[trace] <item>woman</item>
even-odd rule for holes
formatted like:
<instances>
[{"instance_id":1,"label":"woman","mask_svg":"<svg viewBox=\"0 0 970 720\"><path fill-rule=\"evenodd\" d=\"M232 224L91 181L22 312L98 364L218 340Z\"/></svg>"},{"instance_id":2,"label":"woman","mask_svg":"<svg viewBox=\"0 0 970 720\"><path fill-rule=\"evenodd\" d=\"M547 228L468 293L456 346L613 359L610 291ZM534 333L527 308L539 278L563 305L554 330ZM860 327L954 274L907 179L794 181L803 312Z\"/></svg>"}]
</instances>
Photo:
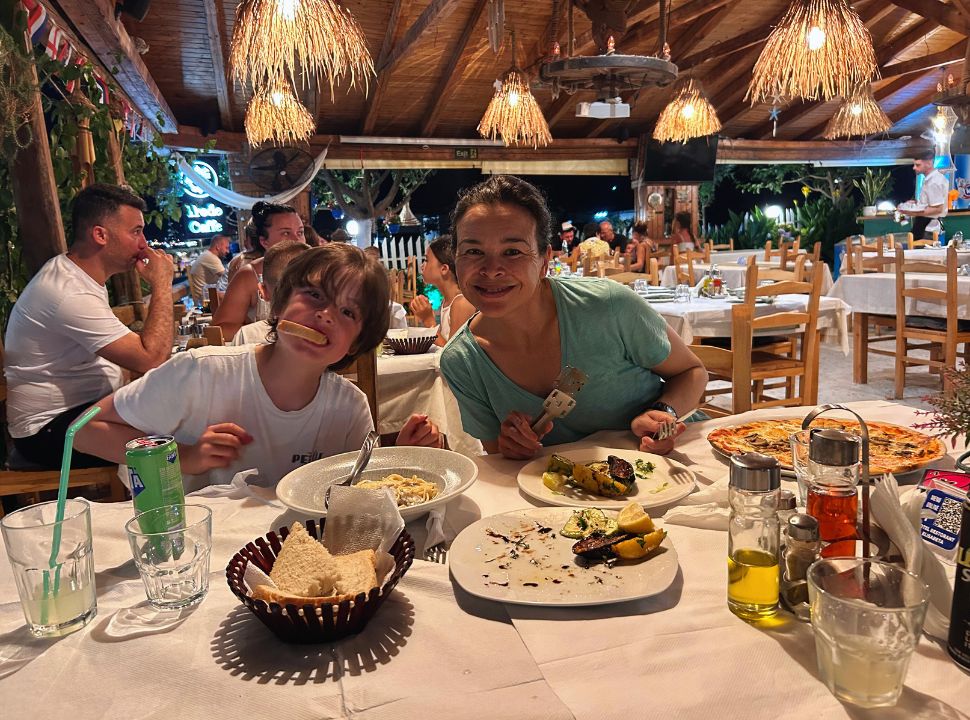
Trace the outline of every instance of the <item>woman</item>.
<instances>
[{"instance_id":1,"label":"woman","mask_svg":"<svg viewBox=\"0 0 970 720\"><path fill-rule=\"evenodd\" d=\"M634 224L631 231L631 240L628 244L626 252L627 260L627 267L628 271L645 273L650 269L646 267L649 255L655 248L647 236L647 224L641 221Z\"/></svg>"},{"instance_id":2,"label":"woman","mask_svg":"<svg viewBox=\"0 0 970 720\"><path fill-rule=\"evenodd\" d=\"M262 272L263 256L268 249L283 241L304 242L304 225L296 210L289 206L262 202L254 204L251 218L246 228L246 233L258 257L237 272L230 281L226 293L213 318L213 324L220 326L227 341L233 337L241 326L248 322L269 319L269 302L261 296L259 288Z\"/></svg>"},{"instance_id":3,"label":"woman","mask_svg":"<svg viewBox=\"0 0 970 720\"><path fill-rule=\"evenodd\" d=\"M691 410L698 402L707 383L707 373L698 359L655 311L628 288L607 279L589 279L579 282L546 277L551 251L549 243L550 214L539 191L529 183L511 176L494 176L462 195L452 215L458 282L466 298L480 311L453 336L442 354L441 369L458 400L465 430L482 441L487 451L518 459L533 457L543 445L574 441L599 430L630 428L640 439L640 450L667 454L685 425L679 423L675 435L664 440L652 439L665 423ZM530 427L565 364L582 370L589 376L585 387L577 394L574 412L533 431Z\"/></svg>"},{"instance_id":4,"label":"woman","mask_svg":"<svg viewBox=\"0 0 970 720\"><path fill-rule=\"evenodd\" d=\"M432 284L442 293L443 299L440 312L440 324L436 322L435 313L427 296L419 295L410 302L411 312L428 328L438 325L438 333L435 344L443 347L452 333L463 325L472 315L475 309L464 297L457 283L455 262L451 235L442 235L431 243L421 269L422 277L426 283Z\"/></svg>"},{"instance_id":5,"label":"woman","mask_svg":"<svg viewBox=\"0 0 970 720\"><path fill-rule=\"evenodd\" d=\"M701 249L692 231L692 218L689 212L677 212L671 227L671 242L676 243L681 251L693 251Z\"/></svg>"}]
</instances>

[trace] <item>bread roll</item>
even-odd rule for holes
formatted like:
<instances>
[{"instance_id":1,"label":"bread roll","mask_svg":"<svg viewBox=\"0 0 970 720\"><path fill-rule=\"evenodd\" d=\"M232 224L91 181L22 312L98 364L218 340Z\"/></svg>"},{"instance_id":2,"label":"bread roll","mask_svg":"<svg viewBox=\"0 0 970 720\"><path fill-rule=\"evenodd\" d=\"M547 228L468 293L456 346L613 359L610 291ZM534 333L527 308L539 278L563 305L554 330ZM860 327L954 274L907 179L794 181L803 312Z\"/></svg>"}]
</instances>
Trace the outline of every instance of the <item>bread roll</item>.
<instances>
[{"instance_id":1,"label":"bread roll","mask_svg":"<svg viewBox=\"0 0 970 720\"><path fill-rule=\"evenodd\" d=\"M280 332L302 338L319 345L328 345L328 339L326 336L312 328L287 320L280 320L277 325L277 331Z\"/></svg>"}]
</instances>

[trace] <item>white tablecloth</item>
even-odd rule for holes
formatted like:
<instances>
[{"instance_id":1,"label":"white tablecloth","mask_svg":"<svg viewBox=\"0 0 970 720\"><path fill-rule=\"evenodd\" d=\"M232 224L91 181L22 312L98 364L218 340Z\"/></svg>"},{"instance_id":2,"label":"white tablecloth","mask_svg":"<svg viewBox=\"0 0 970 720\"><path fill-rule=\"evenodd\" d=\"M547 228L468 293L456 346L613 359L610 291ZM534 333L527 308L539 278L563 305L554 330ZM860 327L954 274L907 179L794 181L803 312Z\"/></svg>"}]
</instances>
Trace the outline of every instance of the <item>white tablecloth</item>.
<instances>
[{"instance_id":1,"label":"white tablecloth","mask_svg":"<svg viewBox=\"0 0 970 720\"><path fill-rule=\"evenodd\" d=\"M947 248L942 248L920 247L922 248L908 249L904 249L904 258L908 261L925 261L930 262L945 263L947 254ZM958 250L957 253L958 264L961 265L970 263L970 250ZM876 258L879 254L875 252L863 252L863 259L869 259ZM895 251L886 249L883 256L895 257ZM847 256L843 255L842 264L842 269L844 270Z\"/></svg>"},{"instance_id":2,"label":"white tablecloth","mask_svg":"<svg viewBox=\"0 0 970 720\"><path fill-rule=\"evenodd\" d=\"M851 275L841 275L828 294L828 298L839 298L851 307L851 312L890 315L896 315L896 290L894 273L866 273ZM946 276L941 274L914 274L906 273L907 287L921 287L946 289ZM944 304L909 300L905 313L912 315L944 317L946 308ZM958 314L961 319L970 319L970 277L960 276L958 280Z\"/></svg>"},{"instance_id":3,"label":"white tablecloth","mask_svg":"<svg viewBox=\"0 0 970 720\"><path fill-rule=\"evenodd\" d=\"M939 645L923 638L913 658L900 702L894 710L865 712L838 702L817 678L811 627L780 616L776 625L752 626L735 617L726 607L726 532L670 525L668 530L679 555L680 571L670 588L653 598L614 605L569 609L502 605L478 600L450 584L446 567L417 560L382 610L360 635L332 645L289 646L279 643L228 591L223 570L231 555L247 541L291 521L291 515L256 498L207 498L215 513L210 596L194 611L159 617L147 610L121 527L132 512L127 504L97 505L93 511L100 614L86 628L59 640L32 640L26 632L5 556L0 558L0 692L4 720L41 717L100 718L397 718L578 718L582 720L627 720L649 716L704 720L715 718L963 718L970 712L967 679ZM464 496L449 504L444 525L449 538L479 518L531 505L517 490L516 475L523 463L489 455L478 459L480 477ZM774 409L690 425L672 457L692 467L702 487L726 476L727 467L704 439L712 428L760 417L802 415L802 410ZM912 409L886 402L854 403L867 419L910 424L918 419ZM634 436L614 431L586 439L608 447L633 448ZM423 520L408 524L420 546ZM952 456L938 465L952 468Z\"/></svg>"},{"instance_id":4,"label":"white tablecloth","mask_svg":"<svg viewBox=\"0 0 970 720\"><path fill-rule=\"evenodd\" d=\"M737 264L740 258L746 259L751 256L755 256L761 260L764 260L764 248L723 251L715 251L711 253L711 262L719 264ZM798 253L804 253L807 251L801 248Z\"/></svg>"},{"instance_id":5,"label":"white tablecloth","mask_svg":"<svg viewBox=\"0 0 970 720\"><path fill-rule=\"evenodd\" d=\"M380 355L377 362L379 411L378 416L379 433L395 433L402 427L412 413L427 413L432 420L448 438L450 448L469 456L481 454L483 450L480 442L463 431L460 414L457 402L440 372L440 354L436 350L425 354L407 355Z\"/></svg>"},{"instance_id":6,"label":"white tablecloth","mask_svg":"<svg viewBox=\"0 0 970 720\"><path fill-rule=\"evenodd\" d=\"M691 344L696 338L711 337L731 337L731 318L733 305L726 300L701 297L692 297L689 303L668 302L651 304L653 308L665 318L669 326L686 342ZM845 303L833 297L820 297L818 328L824 331L830 331L846 355L850 350L847 321L849 309ZM780 295L772 305L755 305L755 316L794 310L805 310L807 303L807 295Z\"/></svg>"},{"instance_id":7,"label":"white tablecloth","mask_svg":"<svg viewBox=\"0 0 970 720\"><path fill-rule=\"evenodd\" d=\"M746 266L735 264L723 264L716 262L717 266L721 273L725 287L733 289L744 287L746 278ZM661 272L660 285L667 287L674 287L678 284L675 266L666 266ZM709 271L711 264L705 263L693 263L694 284L698 283ZM827 293L833 285L832 273L828 265L823 263L822 294ZM768 262L760 261L756 263L759 268L778 267L778 261ZM811 267L810 261L806 266ZM792 269L791 263L788 269Z\"/></svg>"}]
</instances>

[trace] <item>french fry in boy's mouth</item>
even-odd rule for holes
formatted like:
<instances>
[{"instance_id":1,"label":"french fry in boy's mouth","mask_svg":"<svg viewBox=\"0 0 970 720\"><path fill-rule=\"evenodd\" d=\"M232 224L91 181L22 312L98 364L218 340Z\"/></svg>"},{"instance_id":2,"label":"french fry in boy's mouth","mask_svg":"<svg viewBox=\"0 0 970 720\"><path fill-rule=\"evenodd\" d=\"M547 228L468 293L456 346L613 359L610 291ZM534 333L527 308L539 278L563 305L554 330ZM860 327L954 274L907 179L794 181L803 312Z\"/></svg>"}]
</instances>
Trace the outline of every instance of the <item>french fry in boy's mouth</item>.
<instances>
[{"instance_id":1,"label":"french fry in boy's mouth","mask_svg":"<svg viewBox=\"0 0 970 720\"><path fill-rule=\"evenodd\" d=\"M307 326L286 320L280 320L276 328L280 332L302 338L319 345L328 345L328 339L325 335Z\"/></svg>"}]
</instances>

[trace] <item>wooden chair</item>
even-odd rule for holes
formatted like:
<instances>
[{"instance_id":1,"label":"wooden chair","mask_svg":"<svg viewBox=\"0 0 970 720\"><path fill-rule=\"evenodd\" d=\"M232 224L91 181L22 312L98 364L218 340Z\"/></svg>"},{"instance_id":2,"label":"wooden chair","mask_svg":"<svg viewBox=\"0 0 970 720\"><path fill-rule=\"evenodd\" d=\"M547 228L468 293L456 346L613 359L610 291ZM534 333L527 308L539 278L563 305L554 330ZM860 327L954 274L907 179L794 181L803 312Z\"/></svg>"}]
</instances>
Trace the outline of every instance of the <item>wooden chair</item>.
<instances>
[{"instance_id":1,"label":"wooden chair","mask_svg":"<svg viewBox=\"0 0 970 720\"><path fill-rule=\"evenodd\" d=\"M225 342L221 326L211 325L204 328L204 335L208 345L211 346L224 346Z\"/></svg>"},{"instance_id":2,"label":"wooden chair","mask_svg":"<svg viewBox=\"0 0 970 720\"><path fill-rule=\"evenodd\" d=\"M880 238L876 257L864 257L864 251L862 246L855 246L852 251L853 259L851 265L852 274L863 274L869 272L890 272L896 261L895 256L884 253L881 237Z\"/></svg>"},{"instance_id":3,"label":"wooden chair","mask_svg":"<svg viewBox=\"0 0 970 720\"><path fill-rule=\"evenodd\" d=\"M363 391L366 396L375 429L378 428L377 368L377 355L376 349L360 356L349 366L336 372L352 382Z\"/></svg>"},{"instance_id":4,"label":"wooden chair","mask_svg":"<svg viewBox=\"0 0 970 720\"><path fill-rule=\"evenodd\" d=\"M675 243L672 247L673 263L676 270L676 280L678 284L694 285L693 261L695 253L691 251L682 252Z\"/></svg>"},{"instance_id":5,"label":"wooden chair","mask_svg":"<svg viewBox=\"0 0 970 720\"><path fill-rule=\"evenodd\" d=\"M731 345L728 349L710 345L692 345L691 348L707 368L710 379L731 382L732 412L738 413L761 407L812 405L817 402L819 334L817 328L822 274L817 274L811 283L787 280L759 287L760 269L750 261L747 270L745 301L733 307ZM807 295L806 309L802 311L787 311L755 317L755 298L794 293ZM791 335L792 341L756 347L755 338L766 333ZM764 395L764 390L785 386L785 397L771 398ZM781 383L767 386L767 380L781 378ZM724 391L709 391L707 396ZM795 393L795 379L799 382Z\"/></svg>"},{"instance_id":6,"label":"wooden chair","mask_svg":"<svg viewBox=\"0 0 970 720\"><path fill-rule=\"evenodd\" d=\"M764 262L770 262L774 258L778 258L779 262L779 267L783 269L787 269L787 265L789 254L789 247L787 243L779 243L779 247L776 249L772 249L772 241L770 240L765 243L765 249Z\"/></svg>"},{"instance_id":7,"label":"wooden chair","mask_svg":"<svg viewBox=\"0 0 970 720\"><path fill-rule=\"evenodd\" d=\"M60 470L41 470L33 469L28 461L18 457L7 431L6 415L7 384L1 369L0 371L0 431L6 452L3 465L0 469L0 497L25 494L31 503L40 501L40 492L58 490L60 482ZM109 499L113 501L124 501L126 497L125 488L118 476L118 465L111 465L103 467L70 470L68 488L99 486L107 486ZM0 369L3 364L3 347L0 339ZM0 503L0 518L4 513L3 507Z\"/></svg>"},{"instance_id":8,"label":"wooden chair","mask_svg":"<svg viewBox=\"0 0 970 720\"><path fill-rule=\"evenodd\" d=\"M728 243L715 244L712 242L707 243L710 245L712 251L718 251L723 250L734 251L734 238L730 238Z\"/></svg>"},{"instance_id":9,"label":"wooden chair","mask_svg":"<svg viewBox=\"0 0 970 720\"><path fill-rule=\"evenodd\" d=\"M912 249L923 247L936 247L938 243L938 232L933 232L930 239L914 239L909 243L909 248ZM912 236L911 232L909 236Z\"/></svg>"},{"instance_id":10,"label":"wooden chair","mask_svg":"<svg viewBox=\"0 0 970 720\"><path fill-rule=\"evenodd\" d=\"M411 300L417 295L417 266L416 257L410 255L406 260L406 268L404 272L402 294L403 300L402 304Z\"/></svg>"},{"instance_id":11,"label":"wooden chair","mask_svg":"<svg viewBox=\"0 0 970 720\"><path fill-rule=\"evenodd\" d=\"M650 257L648 263L648 269L647 273L649 277L648 281L651 286L660 286L660 276L658 259L655 257Z\"/></svg>"},{"instance_id":12,"label":"wooden chair","mask_svg":"<svg viewBox=\"0 0 970 720\"><path fill-rule=\"evenodd\" d=\"M905 261L902 249L896 249L896 341L894 398L903 398L907 367L911 365L927 366L931 372L956 365L957 346L964 343L964 361L970 353L970 322L958 318L957 259L956 248L947 248L945 263L918 261ZM946 279L945 288L907 287L906 273L936 273L944 275ZM939 304L944 317L907 315L907 300ZM910 350L928 350L931 356L927 359L910 356ZM949 390L949 383L944 375L944 392Z\"/></svg>"},{"instance_id":13,"label":"wooden chair","mask_svg":"<svg viewBox=\"0 0 970 720\"><path fill-rule=\"evenodd\" d=\"M209 304L209 312L214 314L218 308L220 303L220 296L216 287L209 287L207 291Z\"/></svg>"},{"instance_id":14,"label":"wooden chair","mask_svg":"<svg viewBox=\"0 0 970 720\"><path fill-rule=\"evenodd\" d=\"M854 352L853 357L853 378L855 383L867 384L868 372L868 356L872 354L895 357L895 346L885 347L885 343L896 343L896 316L865 313L853 313ZM848 247L844 273L849 274L862 274L868 272L890 272L896 261L895 256L885 255L885 238L879 237L873 239L873 243L867 243L863 237L858 244ZM876 257L864 258L863 252L876 252Z\"/></svg>"},{"instance_id":15,"label":"wooden chair","mask_svg":"<svg viewBox=\"0 0 970 720\"><path fill-rule=\"evenodd\" d=\"M780 266L776 267L761 267L757 275L758 281L766 280L770 280L774 282L785 281L790 281L801 282L806 281L806 273L805 266L808 259L807 255L803 254L799 254L796 258L792 269L788 270Z\"/></svg>"},{"instance_id":16,"label":"wooden chair","mask_svg":"<svg viewBox=\"0 0 970 720\"><path fill-rule=\"evenodd\" d=\"M394 302L403 305L403 291L404 279L402 271L394 269L388 271L388 279L390 286L390 299Z\"/></svg>"},{"instance_id":17,"label":"wooden chair","mask_svg":"<svg viewBox=\"0 0 970 720\"><path fill-rule=\"evenodd\" d=\"M897 233L887 233L885 237L891 240L890 248L894 249L900 246L907 248L912 248L914 240L912 232L899 232Z\"/></svg>"}]
</instances>

